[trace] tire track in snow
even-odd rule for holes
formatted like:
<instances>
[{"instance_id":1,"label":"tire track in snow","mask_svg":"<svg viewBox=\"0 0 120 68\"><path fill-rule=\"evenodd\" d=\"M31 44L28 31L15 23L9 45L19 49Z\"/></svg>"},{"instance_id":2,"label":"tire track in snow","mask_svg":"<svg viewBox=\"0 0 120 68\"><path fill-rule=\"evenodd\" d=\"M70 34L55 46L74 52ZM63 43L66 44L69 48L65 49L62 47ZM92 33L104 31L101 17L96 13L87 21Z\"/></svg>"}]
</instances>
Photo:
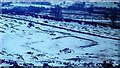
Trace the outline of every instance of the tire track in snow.
<instances>
[{"instance_id":1,"label":"tire track in snow","mask_svg":"<svg viewBox=\"0 0 120 68\"><path fill-rule=\"evenodd\" d=\"M71 37L84 40L91 41L93 43L86 46L79 46L82 48L94 46L98 45L98 42L95 41L90 39L80 37L72 35L71 33L67 33L58 31L51 31L54 32L60 33L65 35L65 34L69 36L64 36L60 37L52 38L52 40L57 39L69 37ZM52 32L49 30L44 30L39 28L39 30L45 31L49 32L47 31Z\"/></svg>"}]
</instances>

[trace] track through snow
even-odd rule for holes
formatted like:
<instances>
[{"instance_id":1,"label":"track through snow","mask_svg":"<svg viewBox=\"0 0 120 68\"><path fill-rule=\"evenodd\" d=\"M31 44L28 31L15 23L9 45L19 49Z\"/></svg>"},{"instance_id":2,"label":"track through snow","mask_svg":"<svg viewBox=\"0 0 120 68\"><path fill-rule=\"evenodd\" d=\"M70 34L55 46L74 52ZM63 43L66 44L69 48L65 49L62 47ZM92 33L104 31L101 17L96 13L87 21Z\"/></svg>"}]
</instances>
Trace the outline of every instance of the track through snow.
<instances>
[{"instance_id":1,"label":"track through snow","mask_svg":"<svg viewBox=\"0 0 120 68\"><path fill-rule=\"evenodd\" d=\"M18 18L11 17L7 16L2 16L1 15L0 24L2 26L4 26L0 28L2 39L2 49L0 53L1 59L8 61L10 60L17 61L19 65L23 65L25 63L31 63L37 66L39 66L46 62L51 64L49 65L52 65L57 66L70 64L75 65L82 65L86 62L90 62L99 63L103 61L104 60L111 60L116 63L117 61L118 63L118 42L119 38L115 38L102 36L95 34L87 33L66 28L48 24L42 23L37 22L29 20ZM30 27L31 28L27 27L30 22L34 23L34 26ZM42 22L42 18L41 21Z\"/></svg>"}]
</instances>

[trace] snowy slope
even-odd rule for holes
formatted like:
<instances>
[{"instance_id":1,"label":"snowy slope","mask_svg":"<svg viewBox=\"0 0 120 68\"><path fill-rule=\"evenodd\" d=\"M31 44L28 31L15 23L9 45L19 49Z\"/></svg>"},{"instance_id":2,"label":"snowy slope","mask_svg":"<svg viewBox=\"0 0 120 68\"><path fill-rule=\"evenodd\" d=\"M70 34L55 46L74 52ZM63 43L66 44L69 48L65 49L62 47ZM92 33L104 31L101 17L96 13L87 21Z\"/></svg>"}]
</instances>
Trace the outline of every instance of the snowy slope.
<instances>
[{"instance_id":1,"label":"snowy slope","mask_svg":"<svg viewBox=\"0 0 120 68\"><path fill-rule=\"evenodd\" d=\"M21 15L14 16L14 14L13 17L19 18L17 19L13 19L5 17L0 16L0 26L1 24L0 31L1 31L0 34L2 37L2 42L1 47L2 45L2 50L0 53L1 59L5 59L7 61L9 60L18 61L16 62L20 64L18 65L23 65L23 63L32 63L37 66L41 65L46 62L47 62L51 65L58 66L63 65L61 66L67 65L64 63L67 63L77 65L83 65L83 63L87 62L87 63L91 62L98 63L103 61L104 60L111 60L115 63L118 62L118 40L103 38L95 36L73 32L66 30L53 27L49 26L39 25L41 24L35 24L35 22L33 22L34 24L35 25L29 28L28 25L31 22L23 20L17 20L20 18L29 19L27 20L35 21L39 23L44 23L46 20L39 18L40 19L36 19L29 16L25 18L25 16ZM76 30L82 30L82 26L85 26L85 28L90 27L84 24L80 25L81 24L76 24L71 22L71 25L74 25L74 27L80 27ZM45 23L46 24L58 26L56 21L47 20L50 23ZM105 29L109 32L114 31L112 32L116 32L119 29L115 29L107 28ZM97 28L93 27L94 29L89 29L92 31L95 29L97 29L98 31L98 32L102 30L104 31L105 28L101 28L101 27L98 29ZM3 14L6 16L11 16L13 15L7 15ZM64 25L60 26L63 27L67 27ZM60 23L62 24L64 23L58 22L60 25ZM87 31L88 32L87 30L83 30L83 31ZM65 21L64 24L66 23L67 24Z\"/></svg>"},{"instance_id":2,"label":"snowy slope","mask_svg":"<svg viewBox=\"0 0 120 68\"><path fill-rule=\"evenodd\" d=\"M31 6L40 7L51 8L51 6L56 5L58 5L65 8L71 6L75 3L84 3L81 1L82 2L68 1L58 1L60 2L56 1L50 1L51 5L47 5L35 4L31 3L33 2L28 2L24 3L14 2L10 4L9 8L12 7L18 6L23 7L27 7ZM100 7L113 8L120 8L117 3L111 2L85 2L85 7L91 7L92 4L93 6L94 7ZM5 7L7 6L3 6L1 7Z\"/></svg>"},{"instance_id":3,"label":"snowy slope","mask_svg":"<svg viewBox=\"0 0 120 68\"><path fill-rule=\"evenodd\" d=\"M94 8L95 7L100 7L113 8L119 8L118 5L113 2L105 2L97 1L99 2L94 1L92 2L85 2L85 7L91 7L92 4ZM67 7L73 5L75 3L82 3L82 1L80 2L71 1L67 1L63 2L65 1L61 1L59 2L49 2L53 5L60 5L62 7Z\"/></svg>"}]
</instances>

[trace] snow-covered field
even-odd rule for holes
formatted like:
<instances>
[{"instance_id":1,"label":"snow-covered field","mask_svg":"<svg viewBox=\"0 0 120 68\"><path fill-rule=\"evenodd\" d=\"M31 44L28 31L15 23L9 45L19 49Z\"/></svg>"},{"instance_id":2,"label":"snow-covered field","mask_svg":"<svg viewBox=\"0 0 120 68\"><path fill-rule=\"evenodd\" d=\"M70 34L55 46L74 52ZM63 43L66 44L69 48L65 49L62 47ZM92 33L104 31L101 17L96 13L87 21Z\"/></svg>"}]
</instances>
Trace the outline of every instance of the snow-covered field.
<instances>
[{"instance_id":1,"label":"snow-covered field","mask_svg":"<svg viewBox=\"0 0 120 68\"><path fill-rule=\"evenodd\" d=\"M34 18L30 16L16 15L9 15L3 14L5 16L3 16L0 15L0 37L1 41L0 42L3 44L0 44L1 49L0 54L1 59L3 59L6 61L10 61L8 60L14 61L18 61L16 62L20 65L22 65L25 63L31 63L35 65L36 66L40 66L44 63L46 62L54 66L63 66L67 64L77 65L81 65L81 66L85 63L93 62L94 63L100 63L105 60L111 60L115 63L113 64L117 64L119 63L118 54L118 40L113 39L103 38L95 36L77 32L69 31L72 30L74 30L83 32L90 33L103 36L115 38L119 39L118 34L119 36L118 30L120 29L115 29L108 27L97 26L97 27L90 25L84 24L79 24L75 22L62 22L58 21L50 20L39 18ZM70 29L70 30L62 29L50 26L51 25L56 26L58 27ZM32 23L35 25L31 27L29 27L28 23ZM17 19L6 17L4 17L7 16L14 17ZM2 65L9 65L6 63L2 63ZM48 24L46 25L42 25L38 23ZM22 19L24 20L19 20ZM29 22L32 21L34 22Z\"/></svg>"}]
</instances>

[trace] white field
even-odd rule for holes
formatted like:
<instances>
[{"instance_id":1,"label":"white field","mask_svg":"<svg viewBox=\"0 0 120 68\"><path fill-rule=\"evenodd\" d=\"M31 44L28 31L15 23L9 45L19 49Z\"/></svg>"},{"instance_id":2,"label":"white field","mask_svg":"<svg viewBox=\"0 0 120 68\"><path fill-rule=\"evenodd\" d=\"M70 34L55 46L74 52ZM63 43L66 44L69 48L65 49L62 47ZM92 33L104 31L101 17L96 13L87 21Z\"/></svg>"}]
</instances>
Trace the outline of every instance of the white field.
<instances>
[{"instance_id":1,"label":"white field","mask_svg":"<svg viewBox=\"0 0 120 68\"><path fill-rule=\"evenodd\" d=\"M28 27L27 27L30 22L22 20L13 19L0 16L0 40L1 38L0 45L1 49L0 53L0 57L1 59L17 61L21 66L24 63L32 63L36 66L40 66L41 65L45 62L52 61L48 64L55 66L64 66L63 62L70 62L71 64L73 63L76 65L81 65L86 62L86 63L90 62L99 63L103 61L104 60L112 60L116 65L118 62L118 40L111 39L98 37L80 33L77 33L65 30L42 25L33 23L35 26L30 28ZM50 20L47 20L39 18L34 18L30 16L16 15L6 15L4 14L2 15L15 17L17 18L21 18L34 21L36 22L43 23L47 24L61 27L84 32L91 33L103 36L118 38L119 33L118 32L119 29L113 29L109 27L104 28L106 27L97 26L97 27L90 25L81 24L81 25L75 22L62 22ZM69 50L64 51L60 52L60 50L66 49L64 48L69 48ZM93 46L88 46L96 42L97 44ZM75 59L79 59L81 60L74 61L73 58ZM9 65L4 63L3 63L3 65ZM43 22L45 21L48 21L48 23ZM26 53L28 52L31 52L31 54ZM71 50L71 52L69 53L67 52Z\"/></svg>"}]
</instances>

